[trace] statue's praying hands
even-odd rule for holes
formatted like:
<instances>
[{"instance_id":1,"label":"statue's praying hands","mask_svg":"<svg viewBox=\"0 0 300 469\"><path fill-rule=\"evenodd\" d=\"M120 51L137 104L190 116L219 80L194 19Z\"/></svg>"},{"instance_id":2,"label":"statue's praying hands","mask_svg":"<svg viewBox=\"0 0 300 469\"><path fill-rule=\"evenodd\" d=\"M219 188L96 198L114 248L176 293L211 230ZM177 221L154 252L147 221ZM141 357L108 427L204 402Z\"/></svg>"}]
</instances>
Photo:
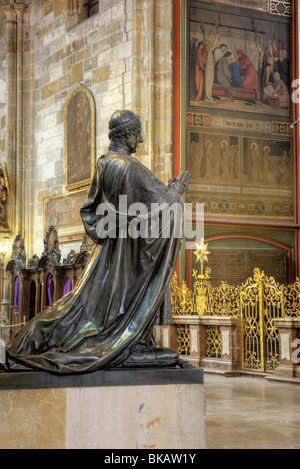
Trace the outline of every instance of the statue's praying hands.
<instances>
[{"instance_id":1,"label":"statue's praying hands","mask_svg":"<svg viewBox=\"0 0 300 469\"><path fill-rule=\"evenodd\" d=\"M190 177L191 179L190 172L186 171L182 173L177 177L172 178L174 179L169 180L168 186L173 190L174 190L181 195L185 192L190 182Z\"/></svg>"}]
</instances>

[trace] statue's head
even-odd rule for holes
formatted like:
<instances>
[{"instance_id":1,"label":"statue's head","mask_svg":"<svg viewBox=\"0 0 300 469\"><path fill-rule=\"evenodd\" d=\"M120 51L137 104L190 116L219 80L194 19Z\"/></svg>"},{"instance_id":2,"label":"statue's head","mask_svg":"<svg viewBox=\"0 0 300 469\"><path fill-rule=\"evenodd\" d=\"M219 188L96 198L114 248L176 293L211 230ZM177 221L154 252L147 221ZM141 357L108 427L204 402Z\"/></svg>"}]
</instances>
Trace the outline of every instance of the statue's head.
<instances>
[{"instance_id":1,"label":"statue's head","mask_svg":"<svg viewBox=\"0 0 300 469\"><path fill-rule=\"evenodd\" d=\"M137 148L138 144L143 142L141 134L141 123L140 118L131 111L127 110L118 110L114 112L109 121L109 138L111 142L111 146L117 148L121 148L127 150L130 154L135 153Z\"/></svg>"}]
</instances>

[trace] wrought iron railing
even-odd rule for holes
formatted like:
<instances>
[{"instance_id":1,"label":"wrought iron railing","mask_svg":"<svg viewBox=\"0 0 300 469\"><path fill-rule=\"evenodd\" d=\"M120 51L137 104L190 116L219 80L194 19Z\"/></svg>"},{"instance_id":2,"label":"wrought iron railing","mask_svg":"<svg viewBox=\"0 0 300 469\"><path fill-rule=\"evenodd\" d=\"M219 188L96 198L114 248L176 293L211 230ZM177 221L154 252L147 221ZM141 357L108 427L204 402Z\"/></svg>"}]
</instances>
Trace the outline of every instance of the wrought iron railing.
<instances>
[{"instance_id":1,"label":"wrought iron railing","mask_svg":"<svg viewBox=\"0 0 300 469\"><path fill-rule=\"evenodd\" d=\"M195 253L197 257L197 262L201 262L201 273L195 270L193 272L194 281L192 290L188 288L187 284L184 280L179 285L176 273L174 273L171 284L171 296L173 311L173 316L177 325L177 338L180 352L188 356L189 346L188 326L180 327L181 318L188 316L191 320L195 317L195 324L201 318L206 317L206 356L218 358L221 354L221 337L220 328L215 324L209 324L209 318L223 317L235 317L240 321L242 342L242 367L246 370L257 370L271 372L279 365L279 335L273 321L280 318L295 318L300 317L300 282L297 278L295 283L287 286L281 285L272 277L268 277L259 269L254 269L253 278L249 278L245 283L239 286L228 285L224 280L218 287L213 287L210 282L211 271L208 267L205 271L203 265L209 253L203 241Z\"/></svg>"}]
</instances>

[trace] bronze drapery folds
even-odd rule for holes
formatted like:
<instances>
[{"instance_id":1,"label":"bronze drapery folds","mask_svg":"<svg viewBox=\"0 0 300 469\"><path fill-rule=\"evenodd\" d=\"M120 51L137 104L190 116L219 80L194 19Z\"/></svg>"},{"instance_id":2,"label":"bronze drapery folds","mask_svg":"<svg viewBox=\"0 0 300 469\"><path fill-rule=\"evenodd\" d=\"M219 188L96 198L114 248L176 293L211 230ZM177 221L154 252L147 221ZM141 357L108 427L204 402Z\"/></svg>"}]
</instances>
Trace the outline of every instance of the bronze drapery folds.
<instances>
[{"instance_id":1,"label":"bronze drapery folds","mask_svg":"<svg viewBox=\"0 0 300 469\"><path fill-rule=\"evenodd\" d=\"M129 367L177 366L178 354L173 350L156 347L152 339L152 324L166 322L166 318L157 320L165 300L182 241L176 234L176 227L183 222L183 210L169 217L169 236L162 236L161 231L155 236L134 237L124 234L133 219L129 207L138 202L147 207L147 215L143 215L150 229L152 221L151 210L154 204L165 204L167 208L175 204L183 209L182 195L189 182L189 173L184 173L166 186L133 156L138 145L142 141L140 118L130 111L116 111L111 118L109 124L110 145L108 154L99 158L87 200L80 213L86 232L96 243L94 251L75 288L51 307L47 308L25 325L7 346L8 370L37 369L64 374L92 372L101 369ZM107 233L104 212L98 209L104 204L110 207L111 215L118 223L117 233ZM126 210L120 207L120 196L126 196Z\"/></svg>"}]
</instances>

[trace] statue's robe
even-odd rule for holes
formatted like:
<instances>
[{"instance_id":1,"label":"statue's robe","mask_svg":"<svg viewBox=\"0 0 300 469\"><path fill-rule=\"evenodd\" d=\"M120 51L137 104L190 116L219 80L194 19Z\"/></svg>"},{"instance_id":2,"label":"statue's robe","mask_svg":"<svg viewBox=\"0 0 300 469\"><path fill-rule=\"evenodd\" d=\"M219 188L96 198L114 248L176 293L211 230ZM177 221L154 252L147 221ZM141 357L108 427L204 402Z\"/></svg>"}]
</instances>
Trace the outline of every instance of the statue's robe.
<instances>
[{"instance_id":1,"label":"statue's robe","mask_svg":"<svg viewBox=\"0 0 300 469\"><path fill-rule=\"evenodd\" d=\"M68 294L40 313L25 325L7 346L8 366L12 371L26 367L51 371L64 374L81 373L122 366L134 366L138 364L153 366L173 366L176 352L153 349L147 349L145 340L157 319L157 315L164 301L180 248L181 240L178 236L178 223L182 225L183 202L180 196L160 181L135 158L126 154L111 152L99 158L87 200L81 211L82 220L87 233L96 243L95 249L74 289ZM119 195L127 195L127 207L136 202L144 204L148 209L149 229L151 224L151 204L165 204L169 207L175 203L182 208L176 216L170 210L170 236L163 236L161 231L154 236L133 238L120 236L120 230L127 228L135 217L119 212ZM124 224L114 236L106 236L104 218L105 214L99 215L98 205L103 203L109 203L111 207L115 207L115 217ZM161 218L162 223L169 221L166 212ZM148 359L142 354L148 350ZM102 220L102 230L99 225Z\"/></svg>"}]
</instances>

